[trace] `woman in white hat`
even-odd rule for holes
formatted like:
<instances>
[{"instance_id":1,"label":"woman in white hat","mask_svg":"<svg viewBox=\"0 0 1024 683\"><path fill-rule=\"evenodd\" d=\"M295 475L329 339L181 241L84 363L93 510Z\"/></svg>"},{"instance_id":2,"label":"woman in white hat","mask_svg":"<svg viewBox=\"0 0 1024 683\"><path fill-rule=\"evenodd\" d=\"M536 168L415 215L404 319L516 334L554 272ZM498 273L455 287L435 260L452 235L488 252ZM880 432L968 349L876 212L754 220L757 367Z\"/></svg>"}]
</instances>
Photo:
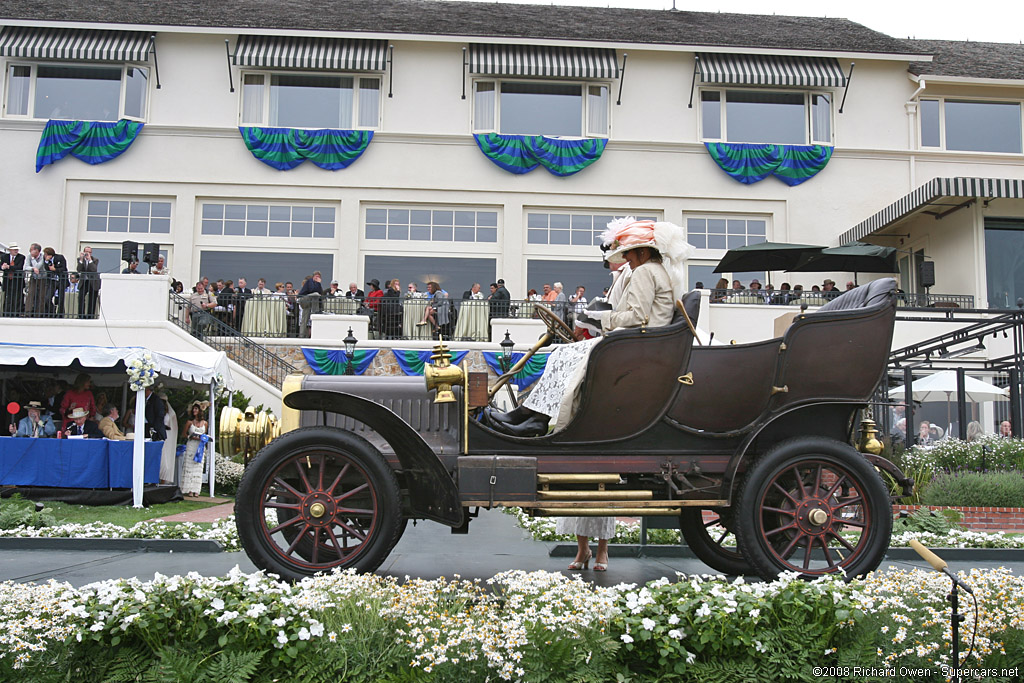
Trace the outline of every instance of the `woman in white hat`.
<instances>
[{"instance_id":1,"label":"woman in white hat","mask_svg":"<svg viewBox=\"0 0 1024 683\"><path fill-rule=\"evenodd\" d=\"M200 447L203 436L207 434L207 424L202 402L195 400L188 407L188 420L183 427L182 436L187 438L187 444L184 458L181 488L183 495L190 497L198 497L202 485L203 462L205 458L205 452L200 454Z\"/></svg>"}]
</instances>

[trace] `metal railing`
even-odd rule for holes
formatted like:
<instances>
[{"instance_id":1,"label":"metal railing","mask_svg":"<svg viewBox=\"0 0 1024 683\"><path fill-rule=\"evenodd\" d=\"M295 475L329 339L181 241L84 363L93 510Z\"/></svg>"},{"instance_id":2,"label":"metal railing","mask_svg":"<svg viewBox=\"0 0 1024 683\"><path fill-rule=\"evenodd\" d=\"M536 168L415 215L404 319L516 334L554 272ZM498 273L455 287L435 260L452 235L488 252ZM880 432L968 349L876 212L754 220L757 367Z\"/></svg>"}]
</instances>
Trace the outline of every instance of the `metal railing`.
<instances>
[{"instance_id":1,"label":"metal railing","mask_svg":"<svg viewBox=\"0 0 1024 683\"><path fill-rule=\"evenodd\" d=\"M203 310L178 294L171 292L167 319L194 337L216 349L224 351L229 358L275 387L280 387L287 375L300 372L296 367L246 336L211 313Z\"/></svg>"},{"instance_id":2,"label":"metal railing","mask_svg":"<svg viewBox=\"0 0 1024 683\"><path fill-rule=\"evenodd\" d=\"M9 317L76 319L89 319L97 317L99 306L100 274L94 272L42 271L38 274L30 271L12 271L6 270L0 280L0 315Z\"/></svg>"},{"instance_id":3,"label":"metal railing","mask_svg":"<svg viewBox=\"0 0 1024 683\"><path fill-rule=\"evenodd\" d=\"M822 306L845 292L837 290L827 291L789 290L713 289L710 295L710 303L739 304L748 304L800 306L804 304L811 306ZM954 294L920 294L899 292L897 296L898 306L908 308L956 308L973 309L975 300L972 295Z\"/></svg>"}]
</instances>

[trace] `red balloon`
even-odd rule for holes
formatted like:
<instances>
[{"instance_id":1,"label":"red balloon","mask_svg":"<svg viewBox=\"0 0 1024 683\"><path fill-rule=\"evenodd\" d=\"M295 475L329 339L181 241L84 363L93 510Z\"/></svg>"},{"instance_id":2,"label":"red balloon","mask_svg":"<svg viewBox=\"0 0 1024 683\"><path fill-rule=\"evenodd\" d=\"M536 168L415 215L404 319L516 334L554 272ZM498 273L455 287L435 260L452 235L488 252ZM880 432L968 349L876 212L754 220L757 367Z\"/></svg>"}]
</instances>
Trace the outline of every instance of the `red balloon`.
<instances>
[{"instance_id":1,"label":"red balloon","mask_svg":"<svg viewBox=\"0 0 1024 683\"><path fill-rule=\"evenodd\" d=\"M19 413L21 408L17 402L10 402L7 406L7 412L12 415Z\"/></svg>"}]
</instances>

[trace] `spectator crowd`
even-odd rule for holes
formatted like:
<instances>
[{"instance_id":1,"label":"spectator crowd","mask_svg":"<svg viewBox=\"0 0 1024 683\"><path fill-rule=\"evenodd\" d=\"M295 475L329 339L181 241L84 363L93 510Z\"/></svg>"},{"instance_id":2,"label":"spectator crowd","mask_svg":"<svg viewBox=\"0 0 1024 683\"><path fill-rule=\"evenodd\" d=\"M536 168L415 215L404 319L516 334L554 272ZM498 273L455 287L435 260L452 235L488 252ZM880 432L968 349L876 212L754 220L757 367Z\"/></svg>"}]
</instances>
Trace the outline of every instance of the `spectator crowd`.
<instances>
[{"instance_id":1,"label":"spectator crowd","mask_svg":"<svg viewBox=\"0 0 1024 683\"><path fill-rule=\"evenodd\" d=\"M8 317L95 317L100 288L99 259L93 256L91 247L85 247L72 262L51 247L43 247L37 243L30 243L27 254L22 253L19 243L10 242L5 253L0 253L0 283L2 302L0 313Z\"/></svg>"}]
</instances>

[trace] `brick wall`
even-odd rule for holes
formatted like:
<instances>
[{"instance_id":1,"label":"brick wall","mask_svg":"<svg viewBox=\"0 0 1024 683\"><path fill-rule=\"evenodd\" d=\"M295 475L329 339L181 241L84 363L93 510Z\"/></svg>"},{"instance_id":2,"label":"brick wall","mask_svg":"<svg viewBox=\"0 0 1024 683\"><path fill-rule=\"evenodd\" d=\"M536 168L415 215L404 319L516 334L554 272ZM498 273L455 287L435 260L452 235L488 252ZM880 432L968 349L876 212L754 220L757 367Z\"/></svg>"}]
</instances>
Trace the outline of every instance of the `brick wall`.
<instances>
[{"instance_id":1,"label":"brick wall","mask_svg":"<svg viewBox=\"0 0 1024 683\"><path fill-rule=\"evenodd\" d=\"M1006 507L960 507L950 506L950 508L959 511L963 518L958 524L964 528L976 531L993 531L1024 532L1024 508ZM895 513L902 511L912 513L922 506L932 510L941 510L942 506L897 505L892 507Z\"/></svg>"}]
</instances>

